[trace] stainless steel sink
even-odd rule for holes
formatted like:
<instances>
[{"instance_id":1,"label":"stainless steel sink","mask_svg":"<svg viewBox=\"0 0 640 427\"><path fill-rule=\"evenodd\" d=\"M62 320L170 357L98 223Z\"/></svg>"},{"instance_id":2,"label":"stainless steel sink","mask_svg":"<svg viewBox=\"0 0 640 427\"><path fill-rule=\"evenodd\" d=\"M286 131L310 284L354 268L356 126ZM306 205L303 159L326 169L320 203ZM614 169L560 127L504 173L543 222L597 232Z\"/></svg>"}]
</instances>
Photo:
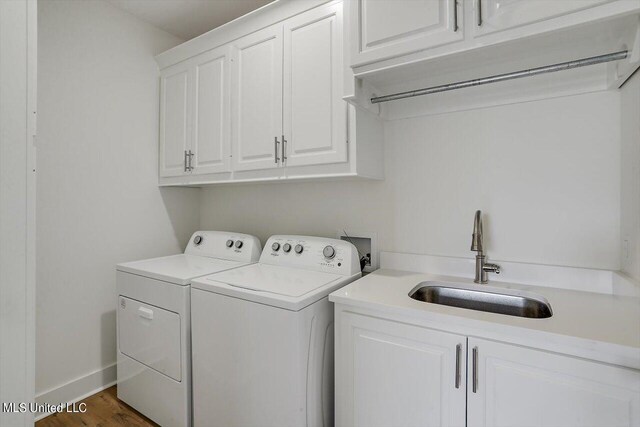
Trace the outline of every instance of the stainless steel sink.
<instances>
[{"instance_id":1,"label":"stainless steel sink","mask_svg":"<svg viewBox=\"0 0 640 427\"><path fill-rule=\"evenodd\" d=\"M413 299L419 301L480 311L530 318L548 318L552 316L552 310L550 305L544 297L528 292L523 292L483 286L453 284L436 282L422 282L413 289L408 295Z\"/></svg>"}]
</instances>

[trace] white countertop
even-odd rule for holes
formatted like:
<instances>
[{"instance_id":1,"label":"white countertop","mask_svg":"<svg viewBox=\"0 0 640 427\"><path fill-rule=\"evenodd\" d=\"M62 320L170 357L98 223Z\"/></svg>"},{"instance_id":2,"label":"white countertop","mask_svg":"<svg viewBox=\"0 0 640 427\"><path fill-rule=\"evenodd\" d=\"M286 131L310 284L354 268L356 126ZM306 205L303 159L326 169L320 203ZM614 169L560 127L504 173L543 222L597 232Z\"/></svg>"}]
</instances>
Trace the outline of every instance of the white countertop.
<instances>
[{"instance_id":1,"label":"white countertop","mask_svg":"<svg viewBox=\"0 0 640 427\"><path fill-rule=\"evenodd\" d=\"M640 298L554 288L492 282L488 286L496 288L513 289L535 293L547 299L553 309L553 316L546 319L523 318L416 301L407 295L420 282L431 281L473 284L473 280L465 278L383 269L368 275L332 293L328 299L338 304L374 310L388 317L450 332L507 342L586 358L636 369L640 369Z\"/></svg>"}]
</instances>

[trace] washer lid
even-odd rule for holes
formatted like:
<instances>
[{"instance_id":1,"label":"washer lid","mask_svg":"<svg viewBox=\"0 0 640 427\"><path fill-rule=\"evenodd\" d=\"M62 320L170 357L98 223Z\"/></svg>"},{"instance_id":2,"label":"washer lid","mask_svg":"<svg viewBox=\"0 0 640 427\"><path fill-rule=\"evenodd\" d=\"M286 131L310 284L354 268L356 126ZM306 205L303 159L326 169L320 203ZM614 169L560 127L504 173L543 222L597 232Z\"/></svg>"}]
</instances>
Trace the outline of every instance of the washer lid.
<instances>
[{"instance_id":1,"label":"washer lid","mask_svg":"<svg viewBox=\"0 0 640 427\"><path fill-rule=\"evenodd\" d=\"M343 279L343 276L332 274L293 268L261 264L254 264L242 268L226 271L202 278L201 282L209 282L215 285L215 282L223 283L237 288L268 293L288 297L300 297L339 279ZM204 287L196 285L201 289L208 290Z\"/></svg>"},{"instance_id":2,"label":"washer lid","mask_svg":"<svg viewBox=\"0 0 640 427\"><path fill-rule=\"evenodd\" d=\"M117 264L117 270L184 286L189 284L193 278L210 274L246 265L247 263L243 262L226 260L194 255L179 254L175 255L119 264Z\"/></svg>"},{"instance_id":3,"label":"washer lid","mask_svg":"<svg viewBox=\"0 0 640 427\"><path fill-rule=\"evenodd\" d=\"M191 284L192 292L192 298L200 298L199 293L204 291L272 306L293 311L298 311L323 298L335 290L360 277L360 273L351 276L347 276L258 263L194 279Z\"/></svg>"}]
</instances>

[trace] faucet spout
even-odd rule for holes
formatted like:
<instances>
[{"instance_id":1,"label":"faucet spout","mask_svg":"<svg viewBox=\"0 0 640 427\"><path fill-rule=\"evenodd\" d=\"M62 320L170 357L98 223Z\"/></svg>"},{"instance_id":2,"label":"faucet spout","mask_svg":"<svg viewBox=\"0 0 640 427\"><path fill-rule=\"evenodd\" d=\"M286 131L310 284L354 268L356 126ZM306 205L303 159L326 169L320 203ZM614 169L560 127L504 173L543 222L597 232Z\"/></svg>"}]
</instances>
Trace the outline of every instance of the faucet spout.
<instances>
[{"instance_id":1,"label":"faucet spout","mask_svg":"<svg viewBox=\"0 0 640 427\"><path fill-rule=\"evenodd\" d=\"M484 284L488 283L488 273L491 272L496 274L500 274L500 266L495 264L486 263L486 256L484 252L483 241L483 229L481 211L477 210L475 214L474 223L474 227L472 236L471 251L477 251L476 259L475 278L474 282Z\"/></svg>"},{"instance_id":2,"label":"faucet spout","mask_svg":"<svg viewBox=\"0 0 640 427\"><path fill-rule=\"evenodd\" d=\"M483 246L483 238L481 210L477 210L475 214L473 232L472 236L471 251L477 251L479 256L484 253Z\"/></svg>"}]
</instances>

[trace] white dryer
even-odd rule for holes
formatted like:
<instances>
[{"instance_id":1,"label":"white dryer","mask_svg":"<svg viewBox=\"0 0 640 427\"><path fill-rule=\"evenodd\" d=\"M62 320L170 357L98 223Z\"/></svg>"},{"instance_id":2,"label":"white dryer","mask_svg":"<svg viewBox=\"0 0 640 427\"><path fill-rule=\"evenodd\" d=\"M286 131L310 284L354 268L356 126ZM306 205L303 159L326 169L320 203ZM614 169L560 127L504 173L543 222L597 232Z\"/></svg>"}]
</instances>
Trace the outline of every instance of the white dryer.
<instances>
[{"instance_id":1,"label":"white dryer","mask_svg":"<svg viewBox=\"0 0 640 427\"><path fill-rule=\"evenodd\" d=\"M361 277L357 249L349 242L310 236L271 236L261 256L259 263L199 278L192 282L192 347L194 426L252 427L277 426L333 426L333 305L328 301L327 294Z\"/></svg>"},{"instance_id":2,"label":"white dryer","mask_svg":"<svg viewBox=\"0 0 640 427\"><path fill-rule=\"evenodd\" d=\"M117 265L118 310L117 315L117 365L118 397L160 425L175 427L189 427L192 423L191 399L190 282L196 277L245 266L258 260L261 250L260 242L256 237L244 234L209 231L198 231L192 236L183 254L126 263Z\"/></svg>"}]
</instances>

